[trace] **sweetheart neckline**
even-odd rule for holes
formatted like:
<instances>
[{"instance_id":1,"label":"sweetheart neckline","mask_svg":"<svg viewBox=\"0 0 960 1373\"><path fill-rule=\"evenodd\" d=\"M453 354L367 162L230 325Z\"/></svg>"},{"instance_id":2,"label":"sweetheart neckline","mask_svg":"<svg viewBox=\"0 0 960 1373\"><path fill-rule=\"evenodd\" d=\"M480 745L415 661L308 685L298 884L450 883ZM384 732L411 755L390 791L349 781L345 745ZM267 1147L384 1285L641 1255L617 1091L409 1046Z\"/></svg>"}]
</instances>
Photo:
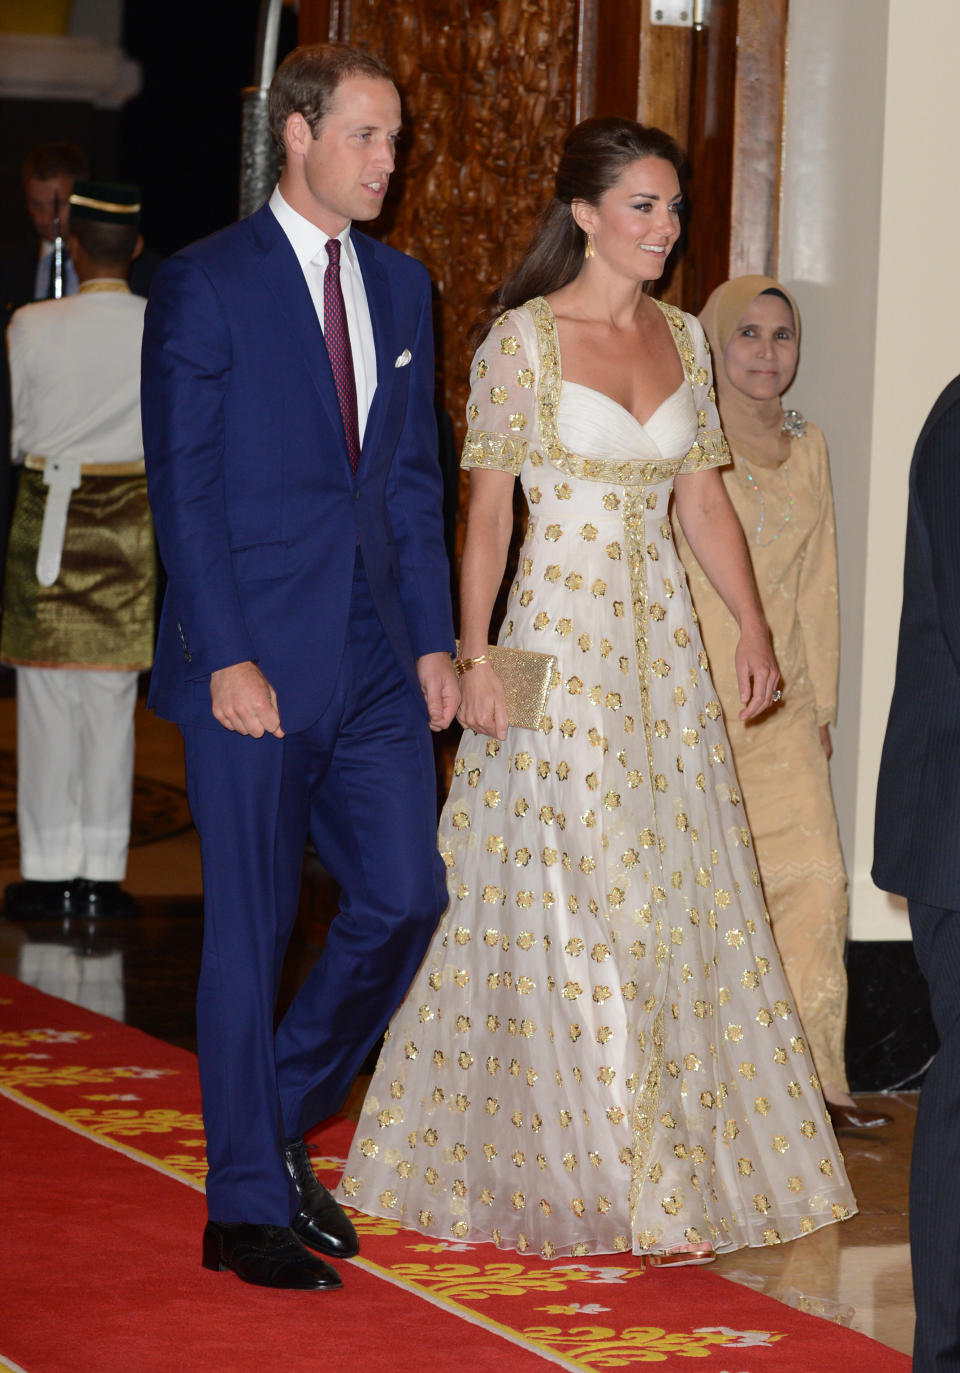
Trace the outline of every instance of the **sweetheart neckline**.
<instances>
[{"instance_id":1,"label":"sweetheart neckline","mask_svg":"<svg viewBox=\"0 0 960 1373\"><path fill-rule=\"evenodd\" d=\"M561 376L561 399L564 386L574 387L605 400L626 416L639 428L646 431L659 412L680 394L685 391L688 384L685 378L676 389L662 400L651 413L645 421L641 421L628 409L608 394L579 382L565 380Z\"/></svg>"},{"instance_id":2,"label":"sweetheart neckline","mask_svg":"<svg viewBox=\"0 0 960 1373\"><path fill-rule=\"evenodd\" d=\"M557 365L561 394L564 384L572 385L605 399L633 421L639 428L646 430L650 423L664 406L678 394L688 383L685 366L683 379L676 389L661 402L648 417L646 421L641 421L628 409L608 394L583 384L572 381L567 381L564 377L557 317L550 302L545 296L539 297L549 312L553 326L557 359ZM666 309L662 301L654 300L663 315L666 319ZM679 355L680 350L675 337L673 343Z\"/></svg>"}]
</instances>

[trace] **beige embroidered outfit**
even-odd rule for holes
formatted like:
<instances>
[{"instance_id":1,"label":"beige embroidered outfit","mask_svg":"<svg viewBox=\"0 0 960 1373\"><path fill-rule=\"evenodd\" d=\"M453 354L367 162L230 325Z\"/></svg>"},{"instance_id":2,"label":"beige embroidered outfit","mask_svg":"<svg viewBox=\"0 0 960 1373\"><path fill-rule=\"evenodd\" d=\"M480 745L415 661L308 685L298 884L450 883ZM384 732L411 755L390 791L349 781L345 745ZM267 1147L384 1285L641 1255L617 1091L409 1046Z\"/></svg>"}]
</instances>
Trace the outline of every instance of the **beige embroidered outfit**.
<instances>
[{"instance_id":1,"label":"beige embroidered outfit","mask_svg":"<svg viewBox=\"0 0 960 1373\"><path fill-rule=\"evenodd\" d=\"M808 423L804 435L792 439L786 465L774 469L750 466L751 483L740 460L724 470L723 481L743 526L784 685L782 703L765 717L745 726L736 718L741 707L733 663L738 631L735 621L700 568L675 520L675 530L727 728L779 950L822 1082L840 1093L847 1090L844 1054L847 989L844 960L847 919L846 875L832 798L828 765L819 736L819 726L836 720L839 631L838 589L833 506L827 449L819 428ZM762 498L764 524L757 538Z\"/></svg>"},{"instance_id":2,"label":"beige embroidered outfit","mask_svg":"<svg viewBox=\"0 0 960 1373\"><path fill-rule=\"evenodd\" d=\"M560 667L540 732L510 730L504 743L466 733L439 831L452 900L408 998L395 1017L365 1104L341 1185L347 1203L438 1237L558 1255L657 1251L704 1240L720 1250L789 1239L850 1214L855 1207L774 947L715 690L710 679L671 532L667 508L675 475L726 461L702 332L695 320L665 305L687 378L644 425L603 394L562 381L556 327L548 303L537 299L499 319L474 359L464 463L518 473L531 513L500 642L557 653Z\"/></svg>"},{"instance_id":3,"label":"beige embroidered outfit","mask_svg":"<svg viewBox=\"0 0 960 1373\"><path fill-rule=\"evenodd\" d=\"M778 291L790 307L799 333L797 305L774 279L748 275L723 284L712 293L700 316L715 355L715 375L724 430L735 458L721 476L742 525L781 673L784 699L775 709L745 726L737 719L741 707L733 663L738 627L705 575L674 520L675 532L725 719L778 948L820 1078L829 1098L844 1094L848 1088L844 1056L847 992L844 956L847 927L847 881L820 727L836 722L839 659L839 606L835 523L827 446L819 429L792 412L786 423L780 397L757 401L733 385L723 358L737 325L761 291Z\"/></svg>"}]
</instances>

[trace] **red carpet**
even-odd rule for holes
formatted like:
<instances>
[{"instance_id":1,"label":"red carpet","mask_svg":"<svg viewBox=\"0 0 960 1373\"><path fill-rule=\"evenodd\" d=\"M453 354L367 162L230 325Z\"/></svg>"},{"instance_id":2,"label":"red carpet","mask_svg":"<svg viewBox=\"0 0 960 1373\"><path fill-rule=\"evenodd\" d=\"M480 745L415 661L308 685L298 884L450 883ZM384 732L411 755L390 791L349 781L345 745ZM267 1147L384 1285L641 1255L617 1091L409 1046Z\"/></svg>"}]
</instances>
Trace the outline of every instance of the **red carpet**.
<instances>
[{"instance_id":1,"label":"red carpet","mask_svg":"<svg viewBox=\"0 0 960 1373\"><path fill-rule=\"evenodd\" d=\"M645 1273L629 1260L543 1262L479 1246L440 1246L385 1222L359 1217L363 1258L341 1266L345 1289L331 1294L274 1293L200 1268L202 1137L195 1061L190 1055L6 978L0 978L0 1114L2 1213L0 1360L31 1373L258 1373L280 1367L287 1373L364 1373L425 1369L523 1373L544 1369L598 1370L655 1364L667 1373L694 1367L709 1373L802 1373L854 1364L873 1373L907 1373L909 1359L853 1332L803 1314L700 1269ZM332 1185L353 1126L337 1120L313 1136L323 1177Z\"/></svg>"}]
</instances>

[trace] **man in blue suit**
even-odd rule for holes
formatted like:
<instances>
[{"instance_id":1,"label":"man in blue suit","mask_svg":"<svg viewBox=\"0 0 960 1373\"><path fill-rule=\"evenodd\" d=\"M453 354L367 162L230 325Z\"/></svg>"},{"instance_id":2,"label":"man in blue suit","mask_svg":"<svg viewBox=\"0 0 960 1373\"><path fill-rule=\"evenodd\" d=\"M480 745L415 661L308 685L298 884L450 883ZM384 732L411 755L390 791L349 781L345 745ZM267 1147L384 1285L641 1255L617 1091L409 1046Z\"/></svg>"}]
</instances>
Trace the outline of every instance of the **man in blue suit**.
<instances>
[{"instance_id":1,"label":"man in blue suit","mask_svg":"<svg viewBox=\"0 0 960 1373\"><path fill-rule=\"evenodd\" d=\"M877 793L873 878L879 887L907 898L915 956L926 980L940 1046L923 1086L916 1123L911 1167L910 1224L916 1318L914 1373L960 1372L960 1203L956 1182L960 1165L960 376L948 385L933 407L918 440L910 470L903 600L895 684L883 749Z\"/></svg>"},{"instance_id":2,"label":"man in blue suit","mask_svg":"<svg viewBox=\"0 0 960 1373\"><path fill-rule=\"evenodd\" d=\"M338 1272L312 1252L348 1258L358 1250L351 1222L315 1178L302 1139L304 1131L339 1108L356 1072L405 992L447 901L442 861L437 854L435 777L429 731L447 727L458 703L433 399L434 365L429 280L421 264L350 229L378 215L393 168L402 107L389 71L377 58L342 45L299 48L279 67L270 91L270 125L282 159L281 181L267 205L248 219L172 257L157 273L145 325L142 396L147 475L160 548L168 576L150 703L183 732L190 802L203 847L204 939L198 999L198 1043L209 1168L203 1264L261 1285L316 1290L340 1286ZM275 1033L274 1016L282 962L293 923L307 833L343 893L324 951Z\"/></svg>"}]
</instances>

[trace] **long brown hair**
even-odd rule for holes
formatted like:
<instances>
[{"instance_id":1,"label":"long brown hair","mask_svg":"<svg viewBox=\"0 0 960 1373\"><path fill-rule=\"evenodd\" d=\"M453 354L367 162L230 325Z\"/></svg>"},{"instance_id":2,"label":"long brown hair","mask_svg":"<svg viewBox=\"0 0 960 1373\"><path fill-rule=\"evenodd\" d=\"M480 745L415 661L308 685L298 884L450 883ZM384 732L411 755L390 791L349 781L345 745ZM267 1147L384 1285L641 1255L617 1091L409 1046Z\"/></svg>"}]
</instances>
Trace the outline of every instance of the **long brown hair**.
<instances>
[{"instance_id":1,"label":"long brown hair","mask_svg":"<svg viewBox=\"0 0 960 1373\"><path fill-rule=\"evenodd\" d=\"M681 179L686 165L682 150L671 136L660 129L613 116L588 118L577 125L567 136L556 173L554 193L541 216L533 236L519 263L512 269L490 299L486 310L471 331L471 342L479 343L495 316L530 299L559 289L578 274L584 259L586 236L574 218L571 207L573 200L581 200L596 206L630 163L653 156L671 162Z\"/></svg>"}]
</instances>

